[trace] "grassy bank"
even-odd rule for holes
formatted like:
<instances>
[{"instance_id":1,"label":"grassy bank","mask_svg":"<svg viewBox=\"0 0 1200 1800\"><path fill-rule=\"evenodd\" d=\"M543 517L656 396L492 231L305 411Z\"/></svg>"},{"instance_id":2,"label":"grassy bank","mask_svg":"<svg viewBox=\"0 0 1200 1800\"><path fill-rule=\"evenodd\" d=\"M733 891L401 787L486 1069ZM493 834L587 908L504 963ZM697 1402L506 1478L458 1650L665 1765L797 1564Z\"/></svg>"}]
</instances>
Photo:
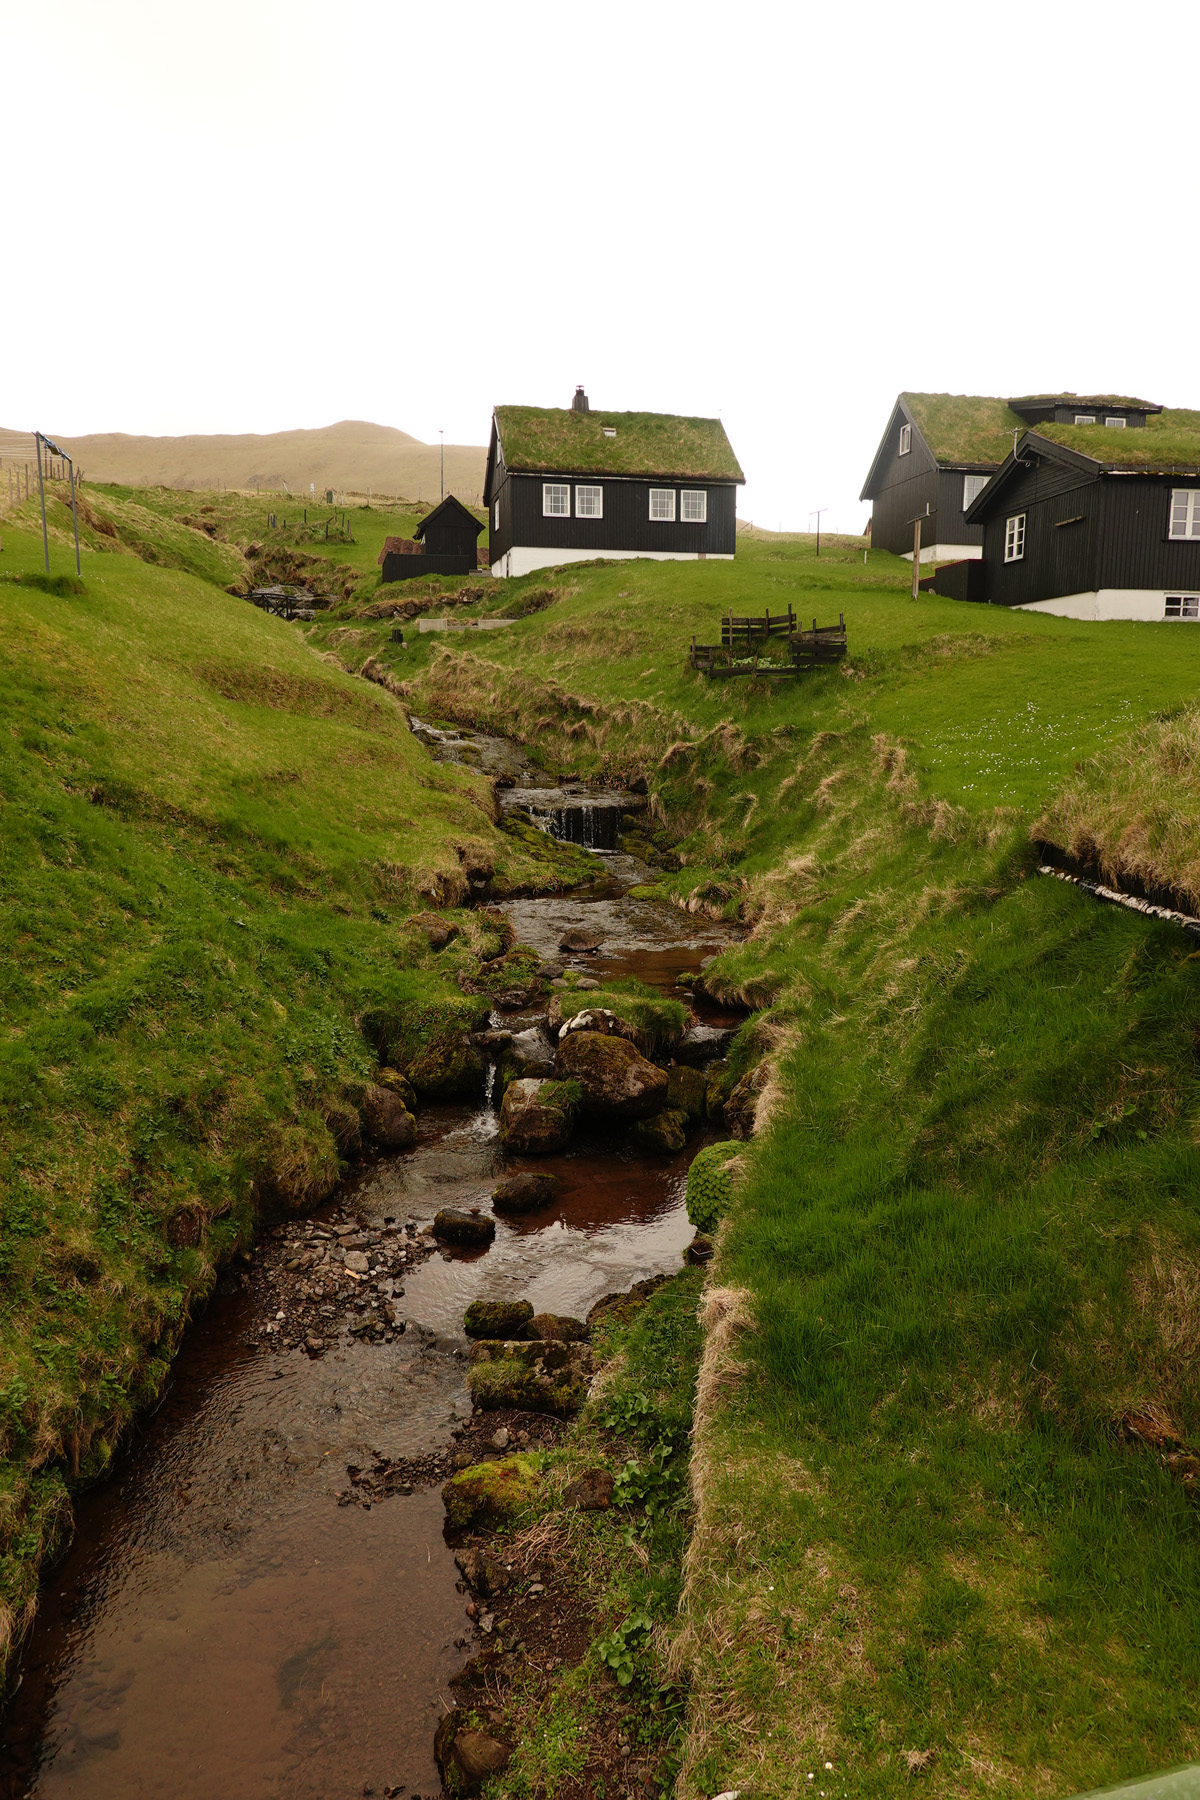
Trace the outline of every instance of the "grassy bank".
<instances>
[{"instance_id":1,"label":"grassy bank","mask_svg":"<svg viewBox=\"0 0 1200 1800\"><path fill-rule=\"evenodd\" d=\"M1098 843L1119 841L1139 797L1131 775L1121 804L1104 769L1137 766L1128 749L1137 732L1189 742L1200 676L1200 640L1165 624L1098 627L907 597L905 565L841 542L817 564L810 544L755 538L734 565L636 565L546 572L526 583L554 596L541 610L485 642L424 643L394 662L420 707L509 729L583 772L648 776L652 814L672 828L682 868L661 884L679 903L741 913L753 932L708 978L758 1005L740 1054L760 1058L758 1116L713 1276L694 1465L695 1522L674 1655L692 1690L679 1794L894 1794L918 1777L932 1793L1069 1793L1200 1754L1200 1554L1191 1489L1200 1444L1197 973L1189 939L1037 876L1030 830L1070 796L1074 828L1096 811ZM805 617L848 619L849 666L784 688L701 681L683 663L690 634L711 642L721 610L779 610L789 597ZM1157 787L1161 844L1194 837L1191 779Z\"/></svg>"},{"instance_id":2,"label":"grassy bank","mask_svg":"<svg viewBox=\"0 0 1200 1800\"><path fill-rule=\"evenodd\" d=\"M0 565L0 812L3 867L0 1069L0 1671L32 1603L39 1559L65 1528L70 1484L102 1469L131 1410L157 1390L189 1311L210 1289L217 1263L250 1237L260 1205L301 1206L328 1192L359 1143L357 1103L375 1060L358 1027L365 1010L462 999L455 977L470 970L488 932L472 913L460 914L461 936L439 959L405 922L415 907L460 903L471 876L493 871L499 884L545 878L545 867L494 825L491 789L474 774L431 764L392 697L311 654L295 629L222 592L223 564L201 573L175 562L176 528L162 530L153 554L85 548L83 592L52 593L11 578L41 567L41 537L6 521ZM51 548L54 574L74 573L74 557L59 535Z\"/></svg>"}]
</instances>

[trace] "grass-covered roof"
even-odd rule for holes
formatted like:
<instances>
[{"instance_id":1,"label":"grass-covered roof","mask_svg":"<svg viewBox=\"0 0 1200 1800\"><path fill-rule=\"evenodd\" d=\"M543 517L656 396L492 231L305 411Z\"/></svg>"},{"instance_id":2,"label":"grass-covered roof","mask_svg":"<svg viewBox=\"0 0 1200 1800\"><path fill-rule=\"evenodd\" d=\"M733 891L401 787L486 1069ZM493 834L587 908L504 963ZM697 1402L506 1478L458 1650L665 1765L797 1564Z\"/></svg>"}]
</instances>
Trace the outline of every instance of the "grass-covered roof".
<instances>
[{"instance_id":1,"label":"grass-covered roof","mask_svg":"<svg viewBox=\"0 0 1200 1800\"><path fill-rule=\"evenodd\" d=\"M1099 424L1087 426L1045 421L1031 427L1015 412L1009 402L1001 397L906 393L901 396L937 461L954 465L999 465L1013 449L1013 432L1029 430L1113 468L1200 468L1200 411L1170 408L1149 416L1144 427L1116 429ZM1130 406L1147 404L1109 397L1109 404ZM1017 404L1031 405L1027 398Z\"/></svg>"},{"instance_id":2,"label":"grass-covered roof","mask_svg":"<svg viewBox=\"0 0 1200 1800\"><path fill-rule=\"evenodd\" d=\"M1013 431L1027 430L1026 422L1010 408L1007 400L997 397L942 394L905 393L901 396L932 453L940 463L998 466L1013 448Z\"/></svg>"},{"instance_id":3,"label":"grass-covered roof","mask_svg":"<svg viewBox=\"0 0 1200 1800\"><path fill-rule=\"evenodd\" d=\"M579 473L743 482L744 477L720 420L652 413L588 411L504 405L494 410L506 465L510 471ZM606 426L615 435L605 436Z\"/></svg>"},{"instance_id":4,"label":"grass-covered roof","mask_svg":"<svg viewBox=\"0 0 1200 1800\"><path fill-rule=\"evenodd\" d=\"M1034 427L1038 435L1077 451L1110 468L1181 469L1200 469L1200 411L1184 409L1165 409L1159 414L1148 417L1145 427L1119 429L1107 428L1100 424L1089 426L1041 423Z\"/></svg>"}]
</instances>

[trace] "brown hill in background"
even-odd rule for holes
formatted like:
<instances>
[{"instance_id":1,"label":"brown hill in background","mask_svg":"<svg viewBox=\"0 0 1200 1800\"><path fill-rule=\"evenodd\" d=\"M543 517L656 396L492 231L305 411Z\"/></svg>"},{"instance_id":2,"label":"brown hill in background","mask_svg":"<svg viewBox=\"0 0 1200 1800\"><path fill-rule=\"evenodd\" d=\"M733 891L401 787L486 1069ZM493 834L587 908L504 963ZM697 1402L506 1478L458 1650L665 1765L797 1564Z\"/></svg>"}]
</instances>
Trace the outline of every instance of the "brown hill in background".
<instances>
[{"instance_id":1,"label":"brown hill in background","mask_svg":"<svg viewBox=\"0 0 1200 1800\"><path fill-rule=\"evenodd\" d=\"M439 446L426 444L398 429L361 421L344 421L322 428L274 433L159 437L107 433L58 439L87 480L128 485L212 489L219 485L243 489L288 490L307 499L311 482L321 498L326 488L437 501L440 491ZM445 445L445 488L468 504L480 504L486 463L485 446ZM17 433L0 432L0 438L17 438Z\"/></svg>"}]
</instances>

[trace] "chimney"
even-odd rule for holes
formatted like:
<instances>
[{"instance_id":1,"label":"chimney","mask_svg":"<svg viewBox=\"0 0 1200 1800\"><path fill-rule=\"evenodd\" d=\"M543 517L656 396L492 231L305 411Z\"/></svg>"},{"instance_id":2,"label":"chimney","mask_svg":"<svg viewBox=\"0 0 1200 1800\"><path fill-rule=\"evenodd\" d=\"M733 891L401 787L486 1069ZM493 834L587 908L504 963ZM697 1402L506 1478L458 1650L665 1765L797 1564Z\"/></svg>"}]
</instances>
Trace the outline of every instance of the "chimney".
<instances>
[{"instance_id":1,"label":"chimney","mask_svg":"<svg viewBox=\"0 0 1200 1800\"><path fill-rule=\"evenodd\" d=\"M589 411L589 402L584 389L580 384L576 389L570 409L578 412L585 413Z\"/></svg>"}]
</instances>

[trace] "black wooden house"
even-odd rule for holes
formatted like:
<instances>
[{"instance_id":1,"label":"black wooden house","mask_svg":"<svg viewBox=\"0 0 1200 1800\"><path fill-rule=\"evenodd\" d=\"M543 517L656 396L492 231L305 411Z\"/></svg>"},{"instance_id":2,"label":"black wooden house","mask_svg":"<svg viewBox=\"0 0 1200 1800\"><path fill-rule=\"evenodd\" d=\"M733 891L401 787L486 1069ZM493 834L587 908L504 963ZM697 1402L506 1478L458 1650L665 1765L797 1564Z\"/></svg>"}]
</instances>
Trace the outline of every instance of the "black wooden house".
<instances>
[{"instance_id":1,"label":"black wooden house","mask_svg":"<svg viewBox=\"0 0 1200 1800\"><path fill-rule=\"evenodd\" d=\"M388 537L378 559L381 566L383 583L410 579L423 574L467 574L475 571L478 563L477 540L484 526L451 494L419 522L412 540Z\"/></svg>"},{"instance_id":2,"label":"black wooden house","mask_svg":"<svg viewBox=\"0 0 1200 1800\"><path fill-rule=\"evenodd\" d=\"M489 518L489 560L493 576L520 576L538 568L600 558L701 559L734 557L736 542L736 488L745 481L720 420L660 414L592 411L581 388L569 409L499 406L494 411L484 491Z\"/></svg>"},{"instance_id":3,"label":"black wooden house","mask_svg":"<svg viewBox=\"0 0 1200 1800\"><path fill-rule=\"evenodd\" d=\"M932 584L936 591L991 603L1089 620L1200 620L1200 412L1161 409L1142 402L1083 404L1068 396L1067 416L1044 416L1037 430L1025 430L971 508L969 519L982 533L982 559L976 567L940 569Z\"/></svg>"},{"instance_id":4,"label":"black wooden house","mask_svg":"<svg viewBox=\"0 0 1200 1800\"><path fill-rule=\"evenodd\" d=\"M920 525L920 561L925 562L979 558L982 553L982 528L967 521L966 512L1003 459L1023 421L1002 398L979 396L903 393L898 396L859 497L872 503L872 545L912 559L917 520Z\"/></svg>"}]
</instances>

